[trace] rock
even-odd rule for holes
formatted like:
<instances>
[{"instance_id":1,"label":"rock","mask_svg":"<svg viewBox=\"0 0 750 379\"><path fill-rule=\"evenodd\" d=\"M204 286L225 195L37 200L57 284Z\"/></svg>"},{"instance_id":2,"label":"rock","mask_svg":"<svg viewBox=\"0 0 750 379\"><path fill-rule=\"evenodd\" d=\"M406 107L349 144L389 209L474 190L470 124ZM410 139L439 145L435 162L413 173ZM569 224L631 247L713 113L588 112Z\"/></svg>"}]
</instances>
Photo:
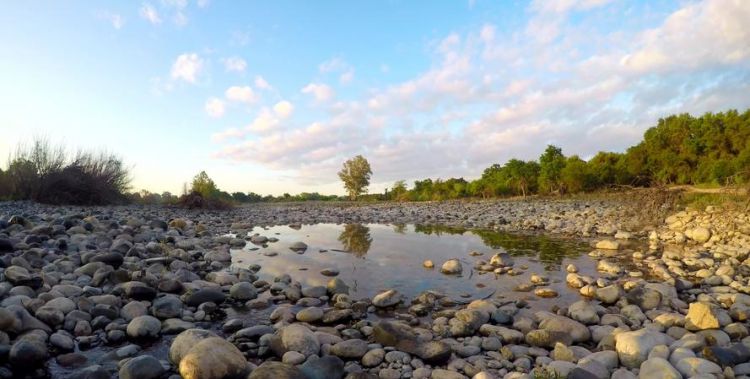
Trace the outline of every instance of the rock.
<instances>
[{"instance_id":1,"label":"rock","mask_svg":"<svg viewBox=\"0 0 750 379\"><path fill-rule=\"evenodd\" d=\"M723 310L717 306L707 302L694 302L689 305L689 309L685 319L685 325L686 329L694 331L699 330L712 329L716 329L720 328L724 325L731 323L731 319L726 311Z\"/></svg>"},{"instance_id":2,"label":"rock","mask_svg":"<svg viewBox=\"0 0 750 379\"><path fill-rule=\"evenodd\" d=\"M119 379L155 379L160 377L165 371L160 362L155 358L149 355L143 355L130 359L122 365L119 371Z\"/></svg>"},{"instance_id":3,"label":"rock","mask_svg":"<svg viewBox=\"0 0 750 379\"><path fill-rule=\"evenodd\" d=\"M638 367L647 359L648 355L652 348L658 345L670 345L671 338L662 333L646 329L641 329L636 331L624 332L615 335L615 348L618 354L621 364L629 368L634 368Z\"/></svg>"},{"instance_id":4,"label":"rock","mask_svg":"<svg viewBox=\"0 0 750 379\"><path fill-rule=\"evenodd\" d=\"M376 323L373 327L373 336L375 341L385 346L392 346L401 351L416 355L420 357L424 362L432 364L441 364L451 357L451 349L449 345L442 341L428 341L430 342L419 341L417 337L412 331L410 327L400 322L384 321Z\"/></svg>"},{"instance_id":5,"label":"rock","mask_svg":"<svg viewBox=\"0 0 750 379\"><path fill-rule=\"evenodd\" d=\"M338 357L329 355L316 359L312 357L299 367L300 369L307 379L320 379L341 378L345 375L344 366L344 362Z\"/></svg>"},{"instance_id":6,"label":"rock","mask_svg":"<svg viewBox=\"0 0 750 379\"><path fill-rule=\"evenodd\" d=\"M280 335L282 344L286 350L296 351L308 356L318 354L320 348L320 344L315 334L310 329L298 324L292 324L281 329Z\"/></svg>"},{"instance_id":7,"label":"rock","mask_svg":"<svg viewBox=\"0 0 750 379\"><path fill-rule=\"evenodd\" d=\"M124 258L122 254L117 252L109 252L105 253L101 253L89 259L89 262L101 262L111 266L115 269L119 268L124 262Z\"/></svg>"},{"instance_id":8,"label":"rock","mask_svg":"<svg viewBox=\"0 0 750 379\"><path fill-rule=\"evenodd\" d=\"M128 282L122 283L117 287L120 287L124 292L126 296L134 300L152 300L157 296L157 291L153 288L149 286L144 283L137 281L132 281Z\"/></svg>"},{"instance_id":9,"label":"rock","mask_svg":"<svg viewBox=\"0 0 750 379\"><path fill-rule=\"evenodd\" d=\"M688 237L699 243L705 243L710 239L712 234L710 230L706 228L702 227L697 227L686 233Z\"/></svg>"},{"instance_id":10,"label":"rock","mask_svg":"<svg viewBox=\"0 0 750 379\"><path fill-rule=\"evenodd\" d=\"M600 240L595 244L595 248L597 249L606 250L619 250L621 244L617 241L611 240Z\"/></svg>"},{"instance_id":11,"label":"rock","mask_svg":"<svg viewBox=\"0 0 750 379\"><path fill-rule=\"evenodd\" d=\"M628 292L626 296L629 303L634 304L638 306L645 311L657 308L662 302L662 297L661 293L655 290L647 288L641 287L636 287Z\"/></svg>"},{"instance_id":12,"label":"rock","mask_svg":"<svg viewBox=\"0 0 750 379\"><path fill-rule=\"evenodd\" d=\"M127 335L131 338L135 339L152 338L157 338L161 329L161 323L156 317L146 315L144 316L138 316L129 322L127 328Z\"/></svg>"},{"instance_id":13,"label":"rock","mask_svg":"<svg viewBox=\"0 0 750 379\"><path fill-rule=\"evenodd\" d=\"M705 347L702 351L702 355L706 358L723 367L733 366L750 361L750 347L749 347L743 343L737 343L727 347L713 346Z\"/></svg>"},{"instance_id":14,"label":"rock","mask_svg":"<svg viewBox=\"0 0 750 379\"><path fill-rule=\"evenodd\" d=\"M333 295L338 294L349 294L349 288L344 281L338 278L333 278L328 282L326 287L329 294Z\"/></svg>"},{"instance_id":15,"label":"rock","mask_svg":"<svg viewBox=\"0 0 750 379\"><path fill-rule=\"evenodd\" d=\"M596 289L596 297L601 301L606 304L613 304L618 301L622 294L622 290L618 284L614 284Z\"/></svg>"},{"instance_id":16,"label":"rock","mask_svg":"<svg viewBox=\"0 0 750 379\"><path fill-rule=\"evenodd\" d=\"M465 379L467 377L457 372L443 369L433 369L430 378L433 379Z\"/></svg>"},{"instance_id":17,"label":"rock","mask_svg":"<svg viewBox=\"0 0 750 379\"><path fill-rule=\"evenodd\" d=\"M320 321L324 317L324 313L322 309L317 307L308 307L301 310L296 314L296 318L298 321L312 323Z\"/></svg>"},{"instance_id":18,"label":"rock","mask_svg":"<svg viewBox=\"0 0 750 379\"><path fill-rule=\"evenodd\" d=\"M434 262L430 260L425 260L423 263L423 267L430 269L434 268Z\"/></svg>"},{"instance_id":19,"label":"rock","mask_svg":"<svg viewBox=\"0 0 750 379\"><path fill-rule=\"evenodd\" d=\"M682 379L682 375L665 359L657 357L652 357L643 362L640 367L639 377L644 379L651 378L676 379Z\"/></svg>"},{"instance_id":20,"label":"rock","mask_svg":"<svg viewBox=\"0 0 750 379\"><path fill-rule=\"evenodd\" d=\"M595 309L589 301L584 300L580 300L572 304L568 308L568 314L570 318L577 321L587 325L598 324L600 319Z\"/></svg>"},{"instance_id":21,"label":"rock","mask_svg":"<svg viewBox=\"0 0 750 379\"><path fill-rule=\"evenodd\" d=\"M255 288L251 283L245 282L239 282L232 285L229 292L229 296L233 299L241 301L245 301L250 300L257 298L257 292Z\"/></svg>"},{"instance_id":22,"label":"rock","mask_svg":"<svg viewBox=\"0 0 750 379\"><path fill-rule=\"evenodd\" d=\"M458 259L450 259L444 263L441 267L441 273L451 275L457 275L462 273L462 265Z\"/></svg>"},{"instance_id":23,"label":"rock","mask_svg":"<svg viewBox=\"0 0 750 379\"><path fill-rule=\"evenodd\" d=\"M12 366L21 368L23 370L36 367L43 367L48 359L48 352L46 342L33 339L22 339L15 342L11 347L9 354L8 359Z\"/></svg>"},{"instance_id":24,"label":"rock","mask_svg":"<svg viewBox=\"0 0 750 379\"><path fill-rule=\"evenodd\" d=\"M559 343L566 345L571 345L573 341L571 335L565 332L557 331L553 331L540 329L530 331L526 334L525 339L526 343L533 346L547 348L552 348Z\"/></svg>"},{"instance_id":25,"label":"rock","mask_svg":"<svg viewBox=\"0 0 750 379\"><path fill-rule=\"evenodd\" d=\"M212 302L216 304L220 304L224 302L225 298L225 294L219 289L213 288L203 288L187 296L185 303L190 306L196 307L201 304L208 302Z\"/></svg>"},{"instance_id":26,"label":"rock","mask_svg":"<svg viewBox=\"0 0 750 379\"><path fill-rule=\"evenodd\" d=\"M363 366L368 367L374 367L379 365L382 363L385 356L385 349L374 349L369 351L362 357L361 361Z\"/></svg>"},{"instance_id":27,"label":"rock","mask_svg":"<svg viewBox=\"0 0 750 379\"><path fill-rule=\"evenodd\" d=\"M309 247L303 242L299 242L299 241L294 243L289 246L290 249L296 252L304 252Z\"/></svg>"},{"instance_id":28,"label":"rock","mask_svg":"<svg viewBox=\"0 0 750 379\"><path fill-rule=\"evenodd\" d=\"M490 261L490 265L498 267L508 267L514 265L514 261L510 254L506 253L497 253L491 257Z\"/></svg>"},{"instance_id":29,"label":"rock","mask_svg":"<svg viewBox=\"0 0 750 379\"><path fill-rule=\"evenodd\" d=\"M558 293L554 290L550 288L542 287L544 288L538 288L534 290L534 294L539 297L544 298L553 298L558 296Z\"/></svg>"},{"instance_id":30,"label":"rock","mask_svg":"<svg viewBox=\"0 0 750 379\"><path fill-rule=\"evenodd\" d=\"M239 377L247 375L248 366L245 357L239 349L229 342L222 338L214 337L209 337L201 340L191 348L188 351L182 358L179 363L178 370L183 379L221 379Z\"/></svg>"},{"instance_id":31,"label":"rock","mask_svg":"<svg viewBox=\"0 0 750 379\"><path fill-rule=\"evenodd\" d=\"M169 359L176 367L182 359L192 347L202 340L211 337L218 337L217 335L210 331L202 329L189 329L182 332L175 338L170 346L169 353Z\"/></svg>"},{"instance_id":32,"label":"rock","mask_svg":"<svg viewBox=\"0 0 750 379\"><path fill-rule=\"evenodd\" d=\"M677 361L676 368L684 377L692 377L702 375L709 375L714 376L723 374L721 367L714 363L702 358L694 357L688 357Z\"/></svg>"},{"instance_id":33,"label":"rock","mask_svg":"<svg viewBox=\"0 0 750 379\"><path fill-rule=\"evenodd\" d=\"M249 379L308 379L299 368L285 363L270 361L266 361L252 371L248 378Z\"/></svg>"},{"instance_id":34,"label":"rock","mask_svg":"<svg viewBox=\"0 0 750 379\"><path fill-rule=\"evenodd\" d=\"M181 316L183 304L181 300L175 295L165 295L154 300L151 310L152 314L160 319L177 318Z\"/></svg>"},{"instance_id":35,"label":"rock","mask_svg":"<svg viewBox=\"0 0 750 379\"><path fill-rule=\"evenodd\" d=\"M0 253L9 253L14 251L14 249L13 245L10 240L9 240L5 238L0 238Z\"/></svg>"},{"instance_id":36,"label":"rock","mask_svg":"<svg viewBox=\"0 0 750 379\"><path fill-rule=\"evenodd\" d=\"M569 333L575 343L585 342L589 340L591 336L589 329L584 325L576 321L563 316L556 315L548 312L537 312L535 315L539 322L539 328L545 330L556 332Z\"/></svg>"},{"instance_id":37,"label":"rock","mask_svg":"<svg viewBox=\"0 0 750 379\"><path fill-rule=\"evenodd\" d=\"M302 354L298 352L294 351L287 351L282 357L282 362L288 364L293 365L297 365L302 363L305 361L306 357Z\"/></svg>"},{"instance_id":38,"label":"rock","mask_svg":"<svg viewBox=\"0 0 750 379\"><path fill-rule=\"evenodd\" d=\"M69 379L111 379L112 375L103 367L99 365L94 365L78 369L66 378Z\"/></svg>"},{"instance_id":39,"label":"rock","mask_svg":"<svg viewBox=\"0 0 750 379\"><path fill-rule=\"evenodd\" d=\"M325 268L320 271L320 272L322 275L331 277L339 275L339 270L335 268L329 267L330 268Z\"/></svg>"},{"instance_id":40,"label":"rock","mask_svg":"<svg viewBox=\"0 0 750 379\"><path fill-rule=\"evenodd\" d=\"M372 300L372 304L377 307L383 308L388 307L394 306L401 302L401 295L397 291L393 289L389 289L376 295Z\"/></svg>"},{"instance_id":41,"label":"rock","mask_svg":"<svg viewBox=\"0 0 750 379\"><path fill-rule=\"evenodd\" d=\"M363 357L368 351L368 342L358 339L350 339L335 344L331 348L330 353L344 359L359 359Z\"/></svg>"}]
</instances>

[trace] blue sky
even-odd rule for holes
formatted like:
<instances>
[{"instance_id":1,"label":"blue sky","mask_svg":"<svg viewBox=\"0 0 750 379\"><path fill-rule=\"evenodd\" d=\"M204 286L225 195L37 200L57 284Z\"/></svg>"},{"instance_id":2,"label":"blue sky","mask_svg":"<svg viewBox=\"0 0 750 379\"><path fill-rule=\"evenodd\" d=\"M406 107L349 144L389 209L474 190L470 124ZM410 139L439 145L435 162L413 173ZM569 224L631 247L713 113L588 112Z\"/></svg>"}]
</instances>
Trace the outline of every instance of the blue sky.
<instances>
[{"instance_id":1,"label":"blue sky","mask_svg":"<svg viewBox=\"0 0 750 379\"><path fill-rule=\"evenodd\" d=\"M565 153L588 157L600 150L620 151L635 142L660 116L683 112L698 113L750 107L750 1L730 0L636 2L622 0L309 2L305 1L235 2L212 0L155 0L140 2L11 2L0 5L0 154L5 158L17 143L42 135L75 148L105 149L120 154L133 169L133 189L176 192L200 170L206 170L222 189L273 194L307 192L344 193L335 174L345 159L359 153L369 158L374 170L371 191L379 191L399 179L413 180L428 177L477 177L486 166L512 158L535 159L549 142L561 146Z\"/></svg>"}]
</instances>

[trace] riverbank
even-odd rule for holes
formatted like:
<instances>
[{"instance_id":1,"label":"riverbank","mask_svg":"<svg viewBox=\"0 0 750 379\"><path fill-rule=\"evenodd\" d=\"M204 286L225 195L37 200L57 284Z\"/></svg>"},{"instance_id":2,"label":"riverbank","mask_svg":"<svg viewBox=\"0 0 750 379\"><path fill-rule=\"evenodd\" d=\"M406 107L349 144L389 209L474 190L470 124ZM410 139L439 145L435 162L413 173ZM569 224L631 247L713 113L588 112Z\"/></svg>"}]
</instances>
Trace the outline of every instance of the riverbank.
<instances>
[{"instance_id":1,"label":"riverbank","mask_svg":"<svg viewBox=\"0 0 750 379\"><path fill-rule=\"evenodd\" d=\"M742 212L716 209L677 213L652 224L653 213L637 203L608 199L552 201L548 200L353 204L260 204L219 213L155 207L49 207L27 203L0 203L0 247L3 276L0 286L0 377L44 377L199 378L494 378L559 377L579 378L686 377L694 376L739 377L750 374L750 341L748 337L750 217ZM351 284L331 274L326 286L303 286L291 271L262 280L263 267L246 261L242 269L233 263L232 250L251 244L273 243L274 235L243 236L255 226L315 224L319 223L425 224L566 235L592 242L590 257L596 261L597 273L583 273L573 264L565 268L567 286L580 293L580 299L545 310L533 310L525 300L508 300L501 294L466 302L431 290L409 299L393 289L367 299L350 296ZM527 271L507 253L476 254L458 250L459 261L432 262L446 276L470 269L495 276L499 280ZM545 275L529 275L529 282L515 290L536 297L555 296ZM308 246L300 240L296 248L304 253ZM640 237L644 248L630 246ZM244 317L238 317L237 309L247 310ZM371 317L386 311L388 318Z\"/></svg>"}]
</instances>

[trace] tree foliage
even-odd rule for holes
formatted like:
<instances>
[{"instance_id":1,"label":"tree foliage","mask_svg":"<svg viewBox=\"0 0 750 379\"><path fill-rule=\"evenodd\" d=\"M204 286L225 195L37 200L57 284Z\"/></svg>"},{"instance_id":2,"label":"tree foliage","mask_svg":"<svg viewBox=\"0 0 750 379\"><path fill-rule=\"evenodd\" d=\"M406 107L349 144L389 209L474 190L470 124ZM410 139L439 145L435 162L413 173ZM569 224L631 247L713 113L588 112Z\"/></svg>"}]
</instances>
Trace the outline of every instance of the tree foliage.
<instances>
[{"instance_id":1,"label":"tree foliage","mask_svg":"<svg viewBox=\"0 0 750 379\"><path fill-rule=\"evenodd\" d=\"M367 188L369 184L372 173L369 162L362 155L358 155L344 162L342 169L338 173L339 178L343 181L346 190L351 200L355 200L360 194L367 192Z\"/></svg>"}]
</instances>

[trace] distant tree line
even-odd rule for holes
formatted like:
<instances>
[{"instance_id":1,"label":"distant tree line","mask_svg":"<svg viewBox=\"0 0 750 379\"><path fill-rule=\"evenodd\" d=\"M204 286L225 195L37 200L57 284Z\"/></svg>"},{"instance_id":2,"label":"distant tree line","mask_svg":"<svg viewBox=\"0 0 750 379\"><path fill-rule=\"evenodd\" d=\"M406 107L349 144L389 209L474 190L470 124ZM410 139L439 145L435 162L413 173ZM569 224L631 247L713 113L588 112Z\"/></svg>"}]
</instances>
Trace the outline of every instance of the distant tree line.
<instances>
[{"instance_id":1,"label":"distant tree line","mask_svg":"<svg viewBox=\"0 0 750 379\"><path fill-rule=\"evenodd\" d=\"M389 200L408 201L422 201L480 197L525 196L531 194L561 194L593 191L614 186L644 186L686 184L732 185L750 182L750 109L741 114L734 109L723 113L707 113L699 117L684 114L671 116L659 120L656 126L648 129L640 143L627 149L624 153L600 152L587 161L576 155L565 156L561 148L549 144L538 160L511 159L504 164L494 164L485 169L481 177L470 182L462 178L416 180L410 189L403 180L396 182L381 198Z\"/></svg>"}]
</instances>

